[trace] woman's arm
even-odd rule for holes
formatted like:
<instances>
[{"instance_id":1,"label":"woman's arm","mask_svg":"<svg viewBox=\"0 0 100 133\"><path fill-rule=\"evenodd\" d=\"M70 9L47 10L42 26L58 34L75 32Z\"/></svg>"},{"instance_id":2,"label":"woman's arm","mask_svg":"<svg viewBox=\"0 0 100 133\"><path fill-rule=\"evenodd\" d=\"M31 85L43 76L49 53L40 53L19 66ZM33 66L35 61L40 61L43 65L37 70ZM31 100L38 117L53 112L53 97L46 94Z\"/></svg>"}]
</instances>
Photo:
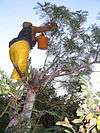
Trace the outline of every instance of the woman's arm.
<instances>
[{"instance_id":1,"label":"woman's arm","mask_svg":"<svg viewBox=\"0 0 100 133\"><path fill-rule=\"evenodd\" d=\"M34 26L32 26L32 30L33 34L43 32L49 31L54 29L58 28L58 27L56 23L48 23L47 25L38 27Z\"/></svg>"}]
</instances>

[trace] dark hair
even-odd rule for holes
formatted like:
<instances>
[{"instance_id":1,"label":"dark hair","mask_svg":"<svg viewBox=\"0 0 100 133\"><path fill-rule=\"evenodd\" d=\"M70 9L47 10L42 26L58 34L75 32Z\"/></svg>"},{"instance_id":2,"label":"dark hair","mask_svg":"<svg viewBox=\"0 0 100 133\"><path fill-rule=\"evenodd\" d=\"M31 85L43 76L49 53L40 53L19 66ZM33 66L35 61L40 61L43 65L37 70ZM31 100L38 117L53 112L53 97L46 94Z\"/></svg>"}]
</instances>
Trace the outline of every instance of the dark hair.
<instances>
[{"instance_id":1,"label":"dark hair","mask_svg":"<svg viewBox=\"0 0 100 133\"><path fill-rule=\"evenodd\" d=\"M29 27L33 25L32 24L31 22L23 22L23 28Z\"/></svg>"}]
</instances>

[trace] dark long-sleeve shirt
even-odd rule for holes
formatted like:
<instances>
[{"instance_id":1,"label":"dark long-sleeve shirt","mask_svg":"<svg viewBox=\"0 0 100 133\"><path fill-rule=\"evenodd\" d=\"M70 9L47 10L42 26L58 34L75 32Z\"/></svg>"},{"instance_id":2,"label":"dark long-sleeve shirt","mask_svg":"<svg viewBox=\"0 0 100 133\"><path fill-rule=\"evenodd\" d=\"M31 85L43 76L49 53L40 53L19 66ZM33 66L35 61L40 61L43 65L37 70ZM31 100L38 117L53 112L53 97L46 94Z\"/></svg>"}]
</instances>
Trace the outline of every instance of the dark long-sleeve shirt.
<instances>
[{"instance_id":1,"label":"dark long-sleeve shirt","mask_svg":"<svg viewBox=\"0 0 100 133\"><path fill-rule=\"evenodd\" d=\"M23 28L19 33L17 38L12 39L9 43L9 47L15 43L17 41L21 40L25 40L29 42L30 48L34 47L36 42L36 41L32 39L32 28L30 27L25 27L27 28Z\"/></svg>"}]
</instances>

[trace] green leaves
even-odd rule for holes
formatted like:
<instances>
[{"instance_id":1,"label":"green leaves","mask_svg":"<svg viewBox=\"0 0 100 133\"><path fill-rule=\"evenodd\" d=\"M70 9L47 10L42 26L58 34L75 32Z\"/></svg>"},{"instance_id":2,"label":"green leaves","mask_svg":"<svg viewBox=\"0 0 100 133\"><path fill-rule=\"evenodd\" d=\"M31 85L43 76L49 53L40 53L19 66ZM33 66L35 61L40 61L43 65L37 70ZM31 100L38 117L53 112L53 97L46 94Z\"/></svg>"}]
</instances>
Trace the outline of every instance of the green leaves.
<instances>
[{"instance_id":1,"label":"green leaves","mask_svg":"<svg viewBox=\"0 0 100 133\"><path fill-rule=\"evenodd\" d=\"M92 36L95 43L100 44L100 27L93 25L92 28Z\"/></svg>"},{"instance_id":2,"label":"green leaves","mask_svg":"<svg viewBox=\"0 0 100 133\"><path fill-rule=\"evenodd\" d=\"M97 128L100 132L100 114L97 118Z\"/></svg>"}]
</instances>

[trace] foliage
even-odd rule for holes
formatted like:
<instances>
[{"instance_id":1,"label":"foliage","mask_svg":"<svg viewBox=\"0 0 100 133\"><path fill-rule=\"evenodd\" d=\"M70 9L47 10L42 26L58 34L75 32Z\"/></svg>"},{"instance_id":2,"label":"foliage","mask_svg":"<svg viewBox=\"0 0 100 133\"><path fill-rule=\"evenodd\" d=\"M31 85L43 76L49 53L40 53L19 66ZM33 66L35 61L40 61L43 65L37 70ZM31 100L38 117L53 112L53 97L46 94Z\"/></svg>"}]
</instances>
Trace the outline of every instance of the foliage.
<instances>
[{"instance_id":1,"label":"foliage","mask_svg":"<svg viewBox=\"0 0 100 133\"><path fill-rule=\"evenodd\" d=\"M57 116L61 121L61 118L67 116L70 121L76 117L77 117L75 113L77 109L83 103L83 99L87 99L88 107L89 107L94 103L94 99L91 100L90 94L91 90L87 88L87 89L82 86L82 83L84 86L84 82L81 78L85 75L89 76L89 75L92 71L92 67L90 66L94 63L99 63L100 46L99 43L99 27L98 27L94 25L88 28L84 27L84 23L85 23L87 18L88 12L80 10L81 11L72 12L64 6L58 6L48 3L44 3L43 5L39 3L38 2L38 6L34 8L37 10L40 15L41 19L44 19L46 24L50 21L55 22L57 23L59 28L47 34L49 38L49 48L47 52L47 57L44 66L43 70L44 72L45 70L48 75L54 72L54 73L58 70L60 71L59 75L50 82L44 90L38 95L36 99L35 108L41 112L40 118L42 114L42 113L46 111ZM56 88L64 89L66 90L66 94L67 95L58 97L56 93ZM88 95L83 96L85 92ZM36 116L39 116L38 112ZM75 106L75 111L74 108L74 104ZM34 113L34 108L33 111Z\"/></svg>"},{"instance_id":2,"label":"foliage","mask_svg":"<svg viewBox=\"0 0 100 133\"><path fill-rule=\"evenodd\" d=\"M22 98L21 98L25 92L23 90L23 86L22 82L14 82L6 76L5 72L4 71L0 71L0 132L2 132L3 133L10 120L13 116L14 112L19 112L20 108L21 102L18 101L21 101Z\"/></svg>"},{"instance_id":3,"label":"foliage","mask_svg":"<svg viewBox=\"0 0 100 133\"><path fill-rule=\"evenodd\" d=\"M76 74L77 73L83 75L83 74L87 75L90 73L89 68L90 61L93 55L95 54L96 57L96 55L97 47L99 51L98 44L97 37L99 40L99 27L95 26L86 29L84 26L84 24L86 21L87 16L87 12L85 11L79 11L73 12L69 11L66 7L53 5L49 3L45 3L44 5L41 5L40 2L38 8L40 16L42 16L42 18L48 21L53 21L57 23L58 25L58 30L55 30L48 34L50 40L49 41L49 47L47 55L48 55L47 61L45 65L49 66L49 68L51 64L52 66L50 70L51 72L53 69L62 68L60 69L65 70L68 72L72 71L71 75L69 72L68 76L72 76ZM81 67L86 64L85 68ZM92 52L95 51L95 53Z\"/></svg>"},{"instance_id":4,"label":"foliage","mask_svg":"<svg viewBox=\"0 0 100 133\"><path fill-rule=\"evenodd\" d=\"M84 101L82 105L78 108L77 112L77 116L79 116L79 119L76 119L72 122L76 123L80 123L81 125L79 131L80 129L80 132L84 133L93 132L98 133L100 130L100 119L99 121L100 113L100 108L99 106L100 102L100 98L99 96L97 100L97 94L93 92L92 91L90 86L87 81L88 80L84 80L84 84L82 86L82 94L84 98Z\"/></svg>"}]
</instances>

